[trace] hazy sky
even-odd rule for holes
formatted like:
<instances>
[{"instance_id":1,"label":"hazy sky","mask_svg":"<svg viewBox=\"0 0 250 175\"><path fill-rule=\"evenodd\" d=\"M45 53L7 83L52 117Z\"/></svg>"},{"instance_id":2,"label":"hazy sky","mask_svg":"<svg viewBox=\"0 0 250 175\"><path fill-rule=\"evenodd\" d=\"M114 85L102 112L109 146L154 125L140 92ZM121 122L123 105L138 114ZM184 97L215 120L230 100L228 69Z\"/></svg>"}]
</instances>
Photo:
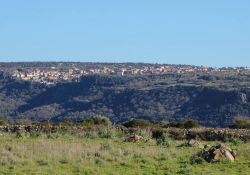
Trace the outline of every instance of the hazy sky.
<instances>
[{"instance_id":1,"label":"hazy sky","mask_svg":"<svg viewBox=\"0 0 250 175\"><path fill-rule=\"evenodd\" d=\"M0 61L87 61L110 62L141 62L162 63L189 64L215 66L250 66L250 0L0 0Z\"/></svg>"}]
</instances>

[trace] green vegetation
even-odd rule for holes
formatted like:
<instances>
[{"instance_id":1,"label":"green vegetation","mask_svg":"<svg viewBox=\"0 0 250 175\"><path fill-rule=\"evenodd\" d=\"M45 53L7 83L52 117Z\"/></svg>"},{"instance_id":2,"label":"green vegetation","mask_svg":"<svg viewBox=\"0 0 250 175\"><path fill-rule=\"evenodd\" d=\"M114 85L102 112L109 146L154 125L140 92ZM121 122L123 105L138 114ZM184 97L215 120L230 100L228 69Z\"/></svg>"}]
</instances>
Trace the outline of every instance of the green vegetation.
<instances>
[{"instance_id":1,"label":"green vegetation","mask_svg":"<svg viewBox=\"0 0 250 175\"><path fill-rule=\"evenodd\" d=\"M250 116L250 102L249 104L250 91L248 87L250 87L250 73L244 71L240 73L232 72L218 72L204 73L200 72L194 73L171 73L156 75L117 76L113 75L108 76L100 75L88 75L83 77L77 82L60 82L57 84L48 86L44 84L36 83L28 81L22 81L14 79L6 73L0 72L0 116L3 116L11 122L18 120L28 119L34 121L47 121L49 118L52 121L63 121L69 118L76 121L80 121L100 115L108 117L113 123L123 123L132 119L145 119L153 121L175 121L189 119L193 119L198 121L200 125L212 127L228 127L236 116L240 115L245 116Z\"/></svg>"},{"instance_id":2,"label":"green vegetation","mask_svg":"<svg viewBox=\"0 0 250 175\"><path fill-rule=\"evenodd\" d=\"M156 140L157 145L160 145L169 147L171 145L172 141L172 140L168 135L164 133L165 134L163 134L158 138Z\"/></svg>"},{"instance_id":3,"label":"green vegetation","mask_svg":"<svg viewBox=\"0 0 250 175\"><path fill-rule=\"evenodd\" d=\"M188 129L192 128L196 128L200 126L198 122L198 121L191 119L187 119L189 120L184 120L173 122L168 123L167 126L170 127L184 128Z\"/></svg>"},{"instance_id":4,"label":"green vegetation","mask_svg":"<svg viewBox=\"0 0 250 175\"><path fill-rule=\"evenodd\" d=\"M138 127L143 128L151 127L156 128L165 128L170 127L183 128L188 129L200 127L199 122L197 120L189 119L182 120L170 122L151 121L142 119L134 119L127 122L124 122L122 125L126 127L130 127L134 128Z\"/></svg>"},{"instance_id":5,"label":"green vegetation","mask_svg":"<svg viewBox=\"0 0 250 175\"><path fill-rule=\"evenodd\" d=\"M2 126L6 125L6 122L4 118L2 117L0 117L0 126Z\"/></svg>"},{"instance_id":6,"label":"green vegetation","mask_svg":"<svg viewBox=\"0 0 250 175\"><path fill-rule=\"evenodd\" d=\"M144 128L157 126L161 126L164 124L160 122L151 121L142 119L134 119L127 122L124 122L122 125L126 127L136 128L137 127Z\"/></svg>"},{"instance_id":7,"label":"green vegetation","mask_svg":"<svg viewBox=\"0 0 250 175\"><path fill-rule=\"evenodd\" d=\"M250 137L249 130L218 129L196 128L198 123L192 120L185 120L177 122L181 128L168 128L171 123L142 120L133 120L122 125L116 125L112 126L110 121L107 117L102 116L98 116L78 121L73 121L68 119L58 123L54 123L51 121L40 123L39 122L28 125L8 125L0 127L0 174L14 174L18 175L27 174L68 174L126 174L130 175L143 174L155 174L159 175L172 174L219 174L246 175L250 173ZM196 155L210 145L214 145L219 142L224 144L232 149L237 153L237 160L230 162L224 159L214 163L209 163L204 159ZM191 129L185 128L195 127ZM30 123L26 121L23 123Z\"/></svg>"},{"instance_id":8,"label":"green vegetation","mask_svg":"<svg viewBox=\"0 0 250 175\"><path fill-rule=\"evenodd\" d=\"M235 118L234 122L229 126L230 128L239 129L250 129L250 119L246 117L238 117L236 118Z\"/></svg>"},{"instance_id":9,"label":"green vegetation","mask_svg":"<svg viewBox=\"0 0 250 175\"><path fill-rule=\"evenodd\" d=\"M106 118L108 117L97 115L99 116L94 117L93 120L94 122L93 123L97 125L106 125L104 126L112 125L112 123L109 118Z\"/></svg>"},{"instance_id":10,"label":"green vegetation","mask_svg":"<svg viewBox=\"0 0 250 175\"><path fill-rule=\"evenodd\" d=\"M4 116L0 121L0 174L55 174L64 175L113 174L144 175L151 174L168 175L173 174L196 175L212 175L216 174L223 175L250 175L250 117L240 118L234 118L239 115L250 116L250 83L250 74L248 70L220 72L220 71L205 72L155 74L147 75L108 76L100 75L87 75L75 82L59 82L53 85L48 85L14 79L7 71L15 69L15 65L2 64L2 68L7 72L0 71L0 116ZM223 159L215 163L208 163L203 156L197 156L197 153L208 154L204 149L210 145L215 145L219 142L224 144L238 154L237 159L232 162ZM17 63L19 68L41 66L45 69L57 63ZM201 126L238 128L237 129L205 128ZM62 69L68 70L67 63ZM135 66L144 66L139 64Z\"/></svg>"},{"instance_id":11,"label":"green vegetation","mask_svg":"<svg viewBox=\"0 0 250 175\"><path fill-rule=\"evenodd\" d=\"M54 175L101 174L103 175L108 174L126 174L130 175L143 174L147 175L155 174L160 175L175 174L192 175L194 174L205 175L209 174L214 175L248 175L250 172L250 144L242 142L236 145L231 142L226 142L225 144L236 150L239 155L239 159L233 162L224 161L216 163L208 163L202 159L192 165L189 159L201 149L197 147L178 147L185 141L171 139L166 135L156 140L152 139L147 141L131 142L124 142L125 134L111 128L97 132L92 131L86 132L80 132L73 134L69 132L59 133L39 133L35 134L25 133L19 133L19 135L2 132L0 138L0 174L14 174L18 175L27 174L56 174ZM211 142L203 141L202 144L208 144L212 145L216 142ZM147 130L141 130L141 134L146 135Z\"/></svg>"}]
</instances>

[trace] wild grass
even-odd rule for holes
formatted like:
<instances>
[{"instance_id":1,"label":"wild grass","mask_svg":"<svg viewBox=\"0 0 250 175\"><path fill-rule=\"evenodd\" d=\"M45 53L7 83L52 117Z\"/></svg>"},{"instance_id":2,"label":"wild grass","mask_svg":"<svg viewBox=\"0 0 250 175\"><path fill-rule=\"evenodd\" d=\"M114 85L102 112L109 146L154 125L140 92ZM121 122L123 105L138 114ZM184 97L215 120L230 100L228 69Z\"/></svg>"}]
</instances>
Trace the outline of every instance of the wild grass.
<instances>
[{"instance_id":1,"label":"wild grass","mask_svg":"<svg viewBox=\"0 0 250 175\"><path fill-rule=\"evenodd\" d=\"M28 134L24 134L18 137L14 134L2 133L0 137L0 174L10 174L21 175L25 174L44 175L50 174L57 175L88 175L92 174L101 175L121 174L132 175L136 175L140 174L145 175L170 175L174 174L195 175L229 175L246 175L250 174L250 143L245 143L241 142L237 144L230 142L225 143L230 147L237 150L240 156L239 160L234 162L206 163L190 165L190 157L200 149L196 147L178 147L183 141L172 140L166 147L164 144L159 144L154 140L145 141L135 143L129 142L124 142L124 136L116 133L105 132L104 136L97 133L88 133L94 137L87 136L83 134L74 135L70 134L49 134L51 135L41 134L38 136L33 136ZM213 145L213 142L201 142L205 144Z\"/></svg>"}]
</instances>

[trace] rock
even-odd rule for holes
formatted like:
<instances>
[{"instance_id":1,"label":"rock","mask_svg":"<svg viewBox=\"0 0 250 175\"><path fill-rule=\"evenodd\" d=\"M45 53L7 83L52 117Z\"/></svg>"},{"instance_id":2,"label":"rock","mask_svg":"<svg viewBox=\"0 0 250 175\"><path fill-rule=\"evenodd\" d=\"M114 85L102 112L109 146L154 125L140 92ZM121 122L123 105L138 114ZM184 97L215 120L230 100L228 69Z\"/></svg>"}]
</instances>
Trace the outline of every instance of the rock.
<instances>
[{"instance_id":1,"label":"rock","mask_svg":"<svg viewBox=\"0 0 250 175\"><path fill-rule=\"evenodd\" d=\"M198 141L194 139L191 139L186 143L190 146L199 146L199 142Z\"/></svg>"},{"instance_id":2,"label":"rock","mask_svg":"<svg viewBox=\"0 0 250 175\"><path fill-rule=\"evenodd\" d=\"M134 134L135 135L130 135L126 137L125 141L130 142L137 142L141 140L143 140L145 139L141 136Z\"/></svg>"},{"instance_id":3,"label":"rock","mask_svg":"<svg viewBox=\"0 0 250 175\"><path fill-rule=\"evenodd\" d=\"M224 154L227 159L231 161L234 161L235 159L233 155L227 150L225 150Z\"/></svg>"},{"instance_id":4,"label":"rock","mask_svg":"<svg viewBox=\"0 0 250 175\"><path fill-rule=\"evenodd\" d=\"M247 103L247 95L245 93L241 93L240 96L242 103Z\"/></svg>"},{"instance_id":5,"label":"rock","mask_svg":"<svg viewBox=\"0 0 250 175\"><path fill-rule=\"evenodd\" d=\"M195 155L201 158L202 158L208 162L217 162L224 158L230 161L235 161L233 160L237 159L237 154L229 148L228 148L221 144L218 144L211 147L207 150L204 149Z\"/></svg>"},{"instance_id":6,"label":"rock","mask_svg":"<svg viewBox=\"0 0 250 175\"><path fill-rule=\"evenodd\" d=\"M138 135L135 135L134 137L136 142L137 141L143 140L143 137Z\"/></svg>"},{"instance_id":7,"label":"rock","mask_svg":"<svg viewBox=\"0 0 250 175\"><path fill-rule=\"evenodd\" d=\"M223 155L220 150L221 149L215 149L217 150L213 151L213 159L217 161L218 160L220 160Z\"/></svg>"}]
</instances>

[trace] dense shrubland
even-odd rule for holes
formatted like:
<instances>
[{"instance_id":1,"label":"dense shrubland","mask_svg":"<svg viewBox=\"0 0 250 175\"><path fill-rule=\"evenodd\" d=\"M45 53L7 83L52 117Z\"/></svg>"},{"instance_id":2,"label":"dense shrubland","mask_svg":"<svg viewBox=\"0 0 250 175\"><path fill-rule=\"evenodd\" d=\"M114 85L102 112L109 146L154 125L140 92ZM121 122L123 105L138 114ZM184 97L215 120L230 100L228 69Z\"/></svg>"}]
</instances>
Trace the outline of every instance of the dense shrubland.
<instances>
[{"instance_id":1,"label":"dense shrubland","mask_svg":"<svg viewBox=\"0 0 250 175\"><path fill-rule=\"evenodd\" d=\"M250 119L246 117L236 117L233 122L229 127L235 129L250 129Z\"/></svg>"},{"instance_id":2,"label":"dense shrubland","mask_svg":"<svg viewBox=\"0 0 250 175\"><path fill-rule=\"evenodd\" d=\"M216 73L207 75L202 73L153 75L127 76L122 77L116 76L84 76L80 82L59 83L53 86L48 86L41 84L16 80L1 72L0 77L0 115L12 122L25 119L29 119L33 121L46 121L50 119L53 121L61 121L67 119L80 120L98 115L107 116L114 123L121 123L135 119L144 119L158 121L175 121L187 119L193 119L198 121L202 126L221 127L226 127L230 125L235 117L239 115L245 116L249 116L250 112L250 104L248 100L250 92L246 87L250 76L246 74L238 75L225 75L222 73Z\"/></svg>"}]
</instances>

